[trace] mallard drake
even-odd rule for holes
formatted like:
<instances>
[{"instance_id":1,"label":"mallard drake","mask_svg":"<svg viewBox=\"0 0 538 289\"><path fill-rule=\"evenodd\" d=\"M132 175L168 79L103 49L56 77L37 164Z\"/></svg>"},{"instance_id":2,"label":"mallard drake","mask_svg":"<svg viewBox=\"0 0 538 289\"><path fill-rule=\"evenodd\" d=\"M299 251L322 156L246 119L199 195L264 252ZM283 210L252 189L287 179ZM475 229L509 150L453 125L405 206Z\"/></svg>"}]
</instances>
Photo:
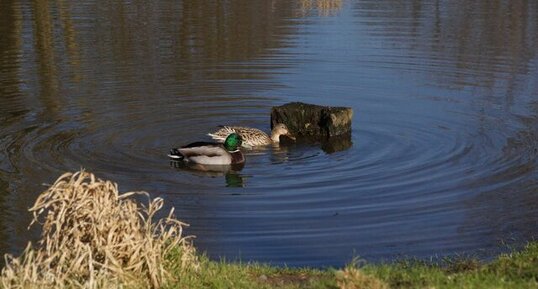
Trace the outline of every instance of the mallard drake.
<instances>
[{"instance_id":1,"label":"mallard drake","mask_svg":"<svg viewBox=\"0 0 538 289\"><path fill-rule=\"evenodd\" d=\"M223 126L218 130L212 133L207 133L215 140L220 141L224 141L229 134L234 133L240 135L243 141L242 143L243 147L263 146L275 143L278 144L280 141L280 136L283 135L287 136L292 139L296 140L289 131L286 125L282 123L277 123L274 127L271 132L271 136L260 130L255 128L244 127L236 126Z\"/></svg>"},{"instance_id":2,"label":"mallard drake","mask_svg":"<svg viewBox=\"0 0 538 289\"><path fill-rule=\"evenodd\" d=\"M182 160L186 162L207 165L232 165L244 163L245 161L244 155L238 149L242 142L240 135L233 133L227 136L223 144L222 143L200 142L195 142L179 148L175 148L170 151L169 158L176 160Z\"/></svg>"}]
</instances>

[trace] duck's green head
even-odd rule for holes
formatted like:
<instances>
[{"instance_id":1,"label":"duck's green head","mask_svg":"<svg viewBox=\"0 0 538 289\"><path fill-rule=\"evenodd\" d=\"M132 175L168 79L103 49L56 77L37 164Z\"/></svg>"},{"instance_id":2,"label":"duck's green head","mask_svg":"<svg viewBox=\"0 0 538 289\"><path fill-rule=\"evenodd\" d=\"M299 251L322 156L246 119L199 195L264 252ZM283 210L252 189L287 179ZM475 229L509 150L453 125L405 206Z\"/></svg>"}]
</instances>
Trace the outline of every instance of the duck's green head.
<instances>
[{"instance_id":1,"label":"duck's green head","mask_svg":"<svg viewBox=\"0 0 538 289\"><path fill-rule=\"evenodd\" d=\"M229 151L233 151L237 150L238 147L241 146L242 142L242 138L237 134L235 133L231 133L233 134L229 134L224 143L224 147Z\"/></svg>"}]
</instances>

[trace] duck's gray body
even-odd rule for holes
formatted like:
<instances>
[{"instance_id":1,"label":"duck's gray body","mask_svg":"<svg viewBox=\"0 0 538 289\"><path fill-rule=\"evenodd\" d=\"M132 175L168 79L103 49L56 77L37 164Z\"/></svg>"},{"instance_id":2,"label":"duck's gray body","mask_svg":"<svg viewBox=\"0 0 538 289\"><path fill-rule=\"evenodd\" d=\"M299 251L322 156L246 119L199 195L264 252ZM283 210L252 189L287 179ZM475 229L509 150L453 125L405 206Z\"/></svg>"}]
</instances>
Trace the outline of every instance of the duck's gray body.
<instances>
[{"instance_id":1,"label":"duck's gray body","mask_svg":"<svg viewBox=\"0 0 538 289\"><path fill-rule=\"evenodd\" d=\"M200 142L196 142L176 149L172 149L170 154L168 156L173 159L200 164L209 165L226 165L243 163L245 159L243 155L239 150L229 151L220 143Z\"/></svg>"}]
</instances>

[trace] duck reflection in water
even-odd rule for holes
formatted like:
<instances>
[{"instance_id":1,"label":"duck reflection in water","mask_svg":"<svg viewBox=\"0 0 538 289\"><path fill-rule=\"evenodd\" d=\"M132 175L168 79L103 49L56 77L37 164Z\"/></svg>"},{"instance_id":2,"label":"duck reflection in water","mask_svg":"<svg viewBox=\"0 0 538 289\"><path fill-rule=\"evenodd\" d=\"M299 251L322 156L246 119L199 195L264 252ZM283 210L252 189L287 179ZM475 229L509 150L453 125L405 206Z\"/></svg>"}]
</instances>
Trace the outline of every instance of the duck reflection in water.
<instances>
[{"instance_id":1,"label":"duck reflection in water","mask_svg":"<svg viewBox=\"0 0 538 289\"><path fill-rule=\"evenodd\" d=\"M190 174L202 177L207 177L216 178L224 176L226 185L226 187L244 187L245 185L244 179L245 177L239 173L244 167L244 163L231 165L208 165L179 161L174 161L170 161L170 166L176 169L183 171L189 172Z\"/></svg>"}]
</instances>

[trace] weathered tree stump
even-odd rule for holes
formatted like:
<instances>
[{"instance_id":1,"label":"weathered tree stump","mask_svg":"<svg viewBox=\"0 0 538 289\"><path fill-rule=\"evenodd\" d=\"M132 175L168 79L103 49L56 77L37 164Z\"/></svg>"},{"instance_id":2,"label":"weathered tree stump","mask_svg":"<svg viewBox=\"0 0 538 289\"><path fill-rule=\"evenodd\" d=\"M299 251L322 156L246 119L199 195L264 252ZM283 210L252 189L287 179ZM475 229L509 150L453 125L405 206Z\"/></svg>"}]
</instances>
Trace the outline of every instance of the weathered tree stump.
<instances>
[{"instance_id":1,"label":"weathered tree stump","mask_svg":"<svg viewBox=\"0 0 538 289\"><path fill-rule=\"evenodd\" d=\"M298 137L303 136L311 138L315 138L322 141L335 136L351 134L351 124L353 113L352 109L348 107L334 107L322 106L298 102L294 102L279 106L273 107L271 113L271 128L278 123L283 123L287 126L291 133Z\"/></svg>"}]
</instances>

